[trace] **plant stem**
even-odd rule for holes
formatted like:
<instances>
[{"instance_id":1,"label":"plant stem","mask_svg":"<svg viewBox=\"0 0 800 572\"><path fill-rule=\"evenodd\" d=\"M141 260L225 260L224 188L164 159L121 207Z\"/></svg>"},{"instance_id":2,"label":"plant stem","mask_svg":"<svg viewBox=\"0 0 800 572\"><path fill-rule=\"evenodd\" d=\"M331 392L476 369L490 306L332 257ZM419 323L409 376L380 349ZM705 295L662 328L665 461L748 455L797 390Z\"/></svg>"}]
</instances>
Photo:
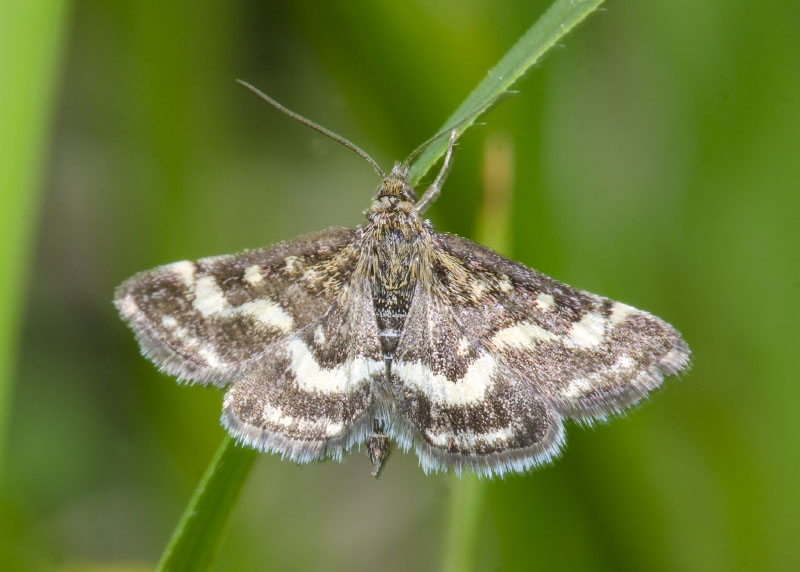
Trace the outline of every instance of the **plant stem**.
<instances>
[{"instance_id":1,"label":"plant stem","mask_svg":"<svg viewBox=\"0 0 800 572\"><path fill-rule=\"evenodd\" d=\"M451 476L450 508L446 530L442 572L465 572L474 568L477 541L480 525L480 518L483 511L486 483L474 474L466 474L461 477Z\"/></svg>"}]
</instances>

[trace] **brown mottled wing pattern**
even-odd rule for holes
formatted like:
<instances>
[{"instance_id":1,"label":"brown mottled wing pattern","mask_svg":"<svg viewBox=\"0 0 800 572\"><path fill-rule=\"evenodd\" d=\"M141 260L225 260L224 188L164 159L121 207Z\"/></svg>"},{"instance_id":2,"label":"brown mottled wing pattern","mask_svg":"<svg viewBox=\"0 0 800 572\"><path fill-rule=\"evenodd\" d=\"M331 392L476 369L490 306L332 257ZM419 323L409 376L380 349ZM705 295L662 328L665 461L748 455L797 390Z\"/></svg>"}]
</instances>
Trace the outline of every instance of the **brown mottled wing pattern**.
<instances>
[{"instance_id":1,"label":"brown mottled wing pattern","mask_svg":"<svg viewBox=\"0 0 800 572\"><path fill-rule=\"evenodd\" d=\"M175 263L136 275L118 288L115 304L134 330L145 354L166 372L197 383L232 384L225 396L222 422L234 436L252 446L302 462L329 456L340 459L342 451L365 439L372 426L372 378L383 371L368 285L358 274L360 255L357 229L332 229L266 248L232 255Z\"/></svg>"},{"instance_id":2,"label":"brown mottled wing pattern","mask_svg":"<svg viewBox=\"0 0 800 572\"><path fill-rule=\"evenodd\" d=\"M375 403L373 383L384 374L368 283L354 279L351 287L316 320L300 331L270 346L270 357L232 385L225 397L223 407L223 423L234 436L261 450L276 451L296 461L304 462L328 456L340 460L342 452L355 444L363 442L372 431Z\"/></svg>"},{"instance_id":3,"label":"brown mottled wing pattern","mask_svg":"<svg viewBox=\"0 0 800 572\"><path fill-rule=\"evenodd\" d=\"M324 314L349 277L336 275L319 269L339 265L345 273L358 253L350 250L356 231L351 229L331 229L267 248L191 261L180 261L138 274L123 283L116 291L115 305L134 331L145 355L167 373L191 382L225 385L263 356L272 343L306 327L312 320Z\"/></svg>"},{"instance_id":4,"label":"brown mottled wing pattern","mask_svg":"<svg viewBox=\"0 0 800 572\"><path fill-rule=\"evenodd\" d=\"M689 362L689 349L672 326L643 311L568 286L462 238L440 233L436 235L430 285L419 283L395 357L392 386L401 415L394 427L407 447L413 442L425 470L437 470L446 466L471 469L483 474L501 474L507 470L521 471L545 461L558 452L563 440L562 417L589 422L623 410L643 398L661 383L664 376L683 370Z\"/></svg>"}]
</instances>

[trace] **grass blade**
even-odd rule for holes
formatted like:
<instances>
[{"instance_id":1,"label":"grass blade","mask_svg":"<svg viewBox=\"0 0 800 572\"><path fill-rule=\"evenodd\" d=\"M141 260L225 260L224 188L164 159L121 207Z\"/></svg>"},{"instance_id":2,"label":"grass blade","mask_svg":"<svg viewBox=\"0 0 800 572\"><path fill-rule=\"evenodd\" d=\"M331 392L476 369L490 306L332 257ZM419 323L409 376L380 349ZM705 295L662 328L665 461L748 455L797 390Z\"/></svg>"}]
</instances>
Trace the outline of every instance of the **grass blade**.
<instances>
[{"instance_id":1,"label":"grass blade","mask_svg":"<svg viewBox=\"0 0 800 572\"><path fill-rule=\"evenodd\" d=\"M0 83L3 98L0 107L0 148L4 149L0 155L0 266L3 278L0 282L0 474L2 472L7 421L17 346L17 337L29 262L29 255L42 176L42 169L47 149L47 141L62 38L69 3L65 0L45 0L41 2L27 2L23 0L11 0L3 3L0 18Z\"/></svg>"},{"instance_id":2,"label":"grass blade","mask_svg":"<svg viewBox=\"0 0 800 572\"><path fill-rule=\"evenodd\" d=\"M178 524L157 568L157 572L178 572L207 570L215 556L234 505L257 454L256 450L239 446L227 435L223 440L210 464L197 487Z\"/></svg>"},{"instance_id":3,"label":"grass blade","mask_svg":"<svg viewBox=\"0 0 800 572\"><path fill-rule=\"evenodd\" d=\"M497 99L507 92L516 81L551 48L579 23L602 4L604 0L557 0L526 32L487 75L448 119L442 124L442 130L458 124L457 130L459 135L472 125ZM440 138L426 148L412 164L409 171L409 181L415 186L445 152L448 140L447 134L443 134Z\"/></svg>"}]
</instances>

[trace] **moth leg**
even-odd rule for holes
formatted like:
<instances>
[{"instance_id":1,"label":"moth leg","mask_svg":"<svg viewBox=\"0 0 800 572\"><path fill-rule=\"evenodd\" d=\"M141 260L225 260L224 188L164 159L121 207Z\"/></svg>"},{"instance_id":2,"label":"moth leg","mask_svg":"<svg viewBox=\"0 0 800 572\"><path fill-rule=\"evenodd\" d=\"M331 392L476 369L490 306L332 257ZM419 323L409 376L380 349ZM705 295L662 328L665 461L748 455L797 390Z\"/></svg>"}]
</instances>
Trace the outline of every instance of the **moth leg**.
<instances>
[{"instance_id":1,"label":"moth leg","mask_svg":"<svg viewBox=\"0 0 800 572\"><path fill-rule=\"evenodd\" d=\"M434 182L430 185L416 205L417 211L421 214L425 212L436 199L441 192L441 188L449 172L452 165L452 153L457 137L457 131L454 129L451 133L448 148L441 168Z\"/></svg>"}]
</instances>

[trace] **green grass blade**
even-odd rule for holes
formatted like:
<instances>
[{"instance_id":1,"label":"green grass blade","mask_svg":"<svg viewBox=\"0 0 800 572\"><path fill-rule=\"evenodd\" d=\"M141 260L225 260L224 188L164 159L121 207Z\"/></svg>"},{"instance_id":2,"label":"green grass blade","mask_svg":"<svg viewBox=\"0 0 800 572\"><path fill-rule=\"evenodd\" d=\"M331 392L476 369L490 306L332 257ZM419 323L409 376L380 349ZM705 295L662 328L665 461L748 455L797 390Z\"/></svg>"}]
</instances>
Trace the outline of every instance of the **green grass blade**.
<instances>
[{"instance_id":1,"label":"green grass blade","mask_svg":"<svg viewBox=\"0 0 800 572\"><path fill-rule=\"evenodd\" d=\"M65 0L43 0L39 2L28 2L24 0L6 0L0 3L0 146L0 264L3 273L0 282L0 473L2 472L7 419L11 394L19 325L29 262L29 255L40 188L43 181L42 169L47 149L49 127L62 38L69 3Z\"/></svg>"},{"instance_id":2,"label":"green grass blade","mask_svg":"<svg viewBox=\"0 0 800 572\"><path fill-rule=\"evenodd\" d=\"M442 124L442 130L458 124L457 130L460 135L468 128L534 64L573 28L602 4L604 0L557 0L526 32L487 75L448 119ZM409 171L409 182L415 186L444 153L447 147L448 139L445 134L426 148L412 164Z\"/></svg>"},{"instance_id":3,"label":"green grass blade","mask_svg":"<svg viewBox=\"0 0 800 572\"><path fill-rule=\"evenodd\" d=\"M207 570L215 556L234 505L257 454L255 449L239 447L231 437L226 435L197 487L178 524L157 568L157 572L182 572Z\"/></svg>"}]
</instances>

